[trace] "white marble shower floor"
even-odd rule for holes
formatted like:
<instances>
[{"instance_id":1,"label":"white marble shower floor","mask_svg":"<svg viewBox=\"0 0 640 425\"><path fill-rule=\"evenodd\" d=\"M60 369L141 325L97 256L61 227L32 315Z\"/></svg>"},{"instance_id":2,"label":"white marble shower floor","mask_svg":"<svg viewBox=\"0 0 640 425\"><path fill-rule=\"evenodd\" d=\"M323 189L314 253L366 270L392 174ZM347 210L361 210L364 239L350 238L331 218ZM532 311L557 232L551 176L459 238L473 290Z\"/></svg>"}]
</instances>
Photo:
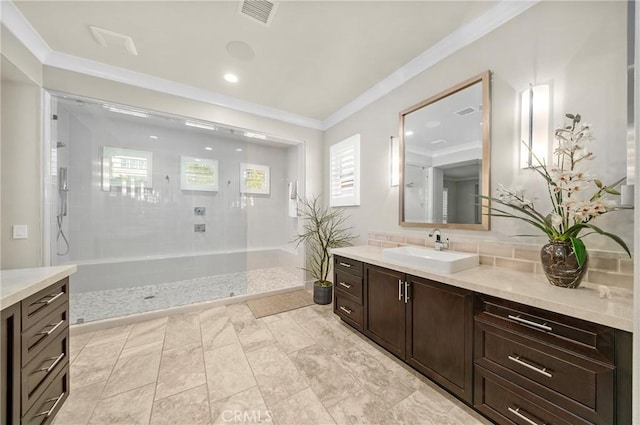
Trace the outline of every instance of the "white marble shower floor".
<instances>
[{"instance_id":1,"label":"white marble shower floor","mask_svg":"<svg viewBox=\"0 0 640 425\"><path fill-rule=\"evenodd\" d=\"M243 295L257 294L275 290L299 286L304 284L299 275L293 270L277 267L243 272L209 276L198 278L151 285L138 286L80 293L74 293L72 288L70 299L70 323L74 324L118 317L208 301Z\"/></svg>"}]
</instances>

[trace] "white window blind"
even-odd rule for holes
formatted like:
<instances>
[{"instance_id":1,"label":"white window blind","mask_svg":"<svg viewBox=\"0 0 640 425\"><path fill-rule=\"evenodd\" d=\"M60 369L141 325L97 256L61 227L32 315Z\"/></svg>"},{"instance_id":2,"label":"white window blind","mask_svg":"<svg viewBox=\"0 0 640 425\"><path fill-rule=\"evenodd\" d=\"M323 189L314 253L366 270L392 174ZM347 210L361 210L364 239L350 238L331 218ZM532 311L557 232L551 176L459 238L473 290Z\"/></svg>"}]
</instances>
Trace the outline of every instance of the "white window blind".
<instances>
[{"instance_id":1,"label":"white window blind","mask_svg":"<svg viewBox=\"0 0 640 425\"><path fill-rule=\"evenodd\" d=\"M330 147L330 206L349 206L360 205L360 134L356 134Z\"/></svg>"}]
</instances>

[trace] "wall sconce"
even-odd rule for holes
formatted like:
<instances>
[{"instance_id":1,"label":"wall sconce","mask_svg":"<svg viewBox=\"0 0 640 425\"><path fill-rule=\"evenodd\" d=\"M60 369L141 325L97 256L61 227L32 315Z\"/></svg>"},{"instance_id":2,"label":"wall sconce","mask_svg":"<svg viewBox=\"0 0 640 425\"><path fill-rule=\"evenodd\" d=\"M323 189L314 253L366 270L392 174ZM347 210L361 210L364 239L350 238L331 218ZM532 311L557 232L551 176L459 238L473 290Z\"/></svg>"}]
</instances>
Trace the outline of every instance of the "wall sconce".
<instances>
[{"instance_id":1,"label":"wall sconce","mask_svg":"<svg viewBox=\"0 0 640 425\"><path fill-rule=\"evenodd\" d=\"M528 90L524 91L521 98L521 139L526 146L520 145L521 168L528 168L537 167L537 162L532 155L534 155L541 161L546 161L548 152L550 129L550 85L530 85Z\"/></svg>"},{"instance_id":2,"label":"wall sconce","mask_svg":"<svg viewBox=\"0 0 640 425\"><path fill-rule=\"evenodd\" d=\"M400 158L399 137L391 137L390 144L390 153L389 157L390 165L390 186L392 187L399 186L399 178Z\"/></svg>"}]
</instances>

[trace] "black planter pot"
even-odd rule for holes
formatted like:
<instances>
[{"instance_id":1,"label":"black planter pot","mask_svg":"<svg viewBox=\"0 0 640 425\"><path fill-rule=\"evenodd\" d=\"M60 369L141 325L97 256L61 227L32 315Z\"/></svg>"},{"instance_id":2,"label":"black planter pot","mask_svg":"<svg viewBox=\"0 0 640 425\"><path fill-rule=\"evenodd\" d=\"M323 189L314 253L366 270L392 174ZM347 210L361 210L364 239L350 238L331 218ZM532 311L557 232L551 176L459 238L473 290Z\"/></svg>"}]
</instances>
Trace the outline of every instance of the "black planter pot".
<instances>
[{"instance_id":1,"label":"black planter pot","mask_svg":"<svg viewBox=\"0 0 640 425\"><path fill-rule=\"evenodd\" d=\"M321 286L314 284L313 295L313 299L316 304L322 305L326 305L332 303L332 285L328 286Z\"/></svg>"}]
</instances>

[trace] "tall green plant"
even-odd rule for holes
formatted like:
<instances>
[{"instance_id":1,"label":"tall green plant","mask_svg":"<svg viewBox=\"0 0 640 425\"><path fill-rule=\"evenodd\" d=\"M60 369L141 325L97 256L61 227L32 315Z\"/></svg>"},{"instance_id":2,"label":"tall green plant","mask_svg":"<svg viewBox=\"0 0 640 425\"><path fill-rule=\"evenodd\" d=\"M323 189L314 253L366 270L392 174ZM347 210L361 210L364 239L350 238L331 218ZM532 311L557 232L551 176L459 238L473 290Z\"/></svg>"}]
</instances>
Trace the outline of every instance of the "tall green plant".
<instances>
[{"instance_id":1,"label":"tall green plant","mask_svg":"<svg viewBox=\"0 0 640 425\"><path fill-rule=\"evenodd\" d=\"M303 243L307 249L307 267L303 268L315 279L318 285L325 286L332 285L327 279L330 269L331 249L349 246L356 237L351 233L352 228L345 225L346 220L345 209L324 207L318 196L312 199L299 199L299 217L304 221L302 232L295 237L296 247Z\"/></svg>"}]
</instances>

